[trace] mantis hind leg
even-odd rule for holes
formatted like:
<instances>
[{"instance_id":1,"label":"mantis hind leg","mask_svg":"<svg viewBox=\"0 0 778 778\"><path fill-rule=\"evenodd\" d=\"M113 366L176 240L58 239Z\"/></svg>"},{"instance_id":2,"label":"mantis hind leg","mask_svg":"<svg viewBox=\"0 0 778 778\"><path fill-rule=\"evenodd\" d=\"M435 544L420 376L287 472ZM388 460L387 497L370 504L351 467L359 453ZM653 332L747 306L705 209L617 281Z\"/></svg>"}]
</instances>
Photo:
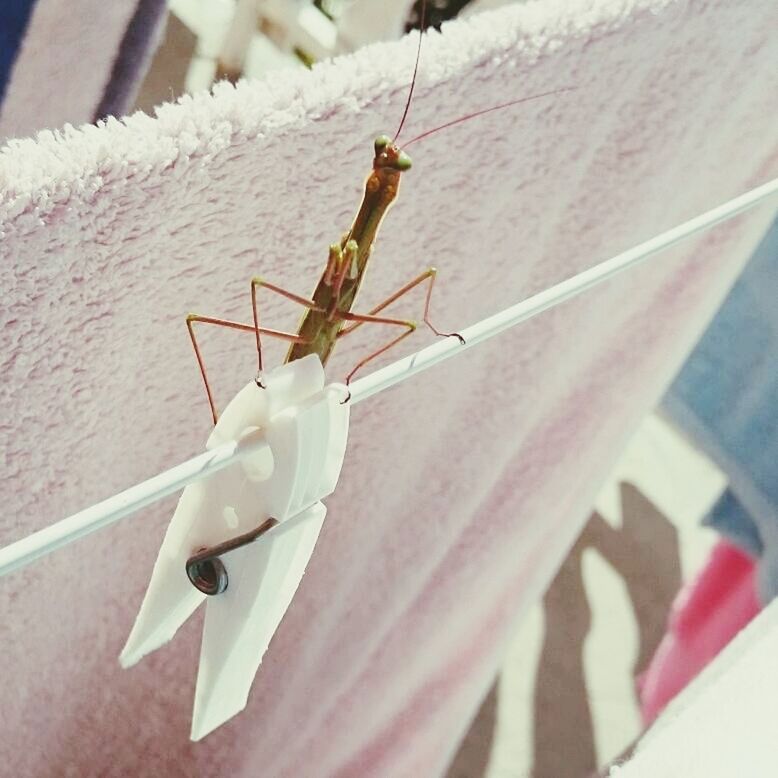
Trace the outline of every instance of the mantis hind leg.
<instances>
[{"instance_id":1,"label":"mantis hind leg","mask_svg":"<svg viewBox=\"0 0 778 778\"><path fill-rule=\"evenodd\" d=\"M218 415L207 374L203 357L194 332L194 323L211 324L241 331L255 333L258 325L245 324L224 319L193 314L189 314L186 319L187 327L204 384L214 424L218 421ZM294 334L270 329L262 329L262 334L291 342L300 342L304 339Z\"/></svg>"},{"instance_id":2,"label":"mantis hind leg","mask_svg":"<svg viewBox=\"0 0 778 778\"><path fill-rule=\"evenodd\" d=\"M349 385L355 374L369 362L398 344L414 332L417 326L415 322L384 317L380 317L369 314L357 314L349 312L337 315L341 320L355 322L352 330L357 326L364 323L370 323L385 324L405 327L406 331L391 340L386 344L359 361L346 377L345 384ZM340 331L339 336L343 335L345 331Z\"/></svg>"},{"instance_id":3,"label":"mantis hind leg","mask_svg":"<svg viewBox=\"0 0 778 778\"><path fill-rule=\"evenodd\" d=\"M437 275L436 267L431 267L406 284L368 312L368 316L373 316L383 310L417 286L428 280L423 317L423 321L436 336L445 337L457 337L464 346L465 341L459 333L453 332L442 332L435 327L430 320L430 309L432 292ZM356 329L367 321L358 321L339 332L339 337L343 337Z\"/></svg>"},{"instance_id":4,"label":"mantis hind leg","mask_svg":"<svg viewBox=\"0 0 778 778\"><path fill-rule=\"evenodd\" d=\"M443 337L457 337L464 346L464 338L457 333L445 333L437 329L430 321L430 307L432 291L437 272L433 266L402 287L364 315L349 313L340 314L339 318L353 323L339 332L338 338L343 337L356 329L363 324L368 323L390 324L408 327L407 331L361 360L357 364L348 375L345 382L348 385L357 371L374 359L389 350L410 335L416 328L415 322L380 317L376 315L417 286L428 281L423 318L424 323L430 328L435 335Z\"/></svg>"}]
</instances>

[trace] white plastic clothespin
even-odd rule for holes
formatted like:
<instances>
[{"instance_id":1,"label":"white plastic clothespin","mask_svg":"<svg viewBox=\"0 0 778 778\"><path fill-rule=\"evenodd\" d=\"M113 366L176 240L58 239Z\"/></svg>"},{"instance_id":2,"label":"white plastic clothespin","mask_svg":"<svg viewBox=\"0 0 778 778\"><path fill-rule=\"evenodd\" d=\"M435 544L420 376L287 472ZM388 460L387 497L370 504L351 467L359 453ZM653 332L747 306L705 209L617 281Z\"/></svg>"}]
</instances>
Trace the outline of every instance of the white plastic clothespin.
<instances>
[{"instance_id":1,"label":"white plastic clothespin","mask_svg":"<svg viewBox=\"0 0 778 778\"><path fill-rule=\"evenodd\" d=\"M250 687L266 649L299 584L319 534L327 508L319 501L333 491L340 473L347 440L349 405L343 402L347 389L333 385L324 388L324 372L318 357L312 355L283 366L263 376L264 390L251 381L227 406L207 442L209 449L231 440L256 444L259 435L268 443L218 473L185 488L164 538L140 612L119 659L126 668L168 641L204 599L208 599L190 737L197 741L245 708Z\"/></svg>"}]
</instances>

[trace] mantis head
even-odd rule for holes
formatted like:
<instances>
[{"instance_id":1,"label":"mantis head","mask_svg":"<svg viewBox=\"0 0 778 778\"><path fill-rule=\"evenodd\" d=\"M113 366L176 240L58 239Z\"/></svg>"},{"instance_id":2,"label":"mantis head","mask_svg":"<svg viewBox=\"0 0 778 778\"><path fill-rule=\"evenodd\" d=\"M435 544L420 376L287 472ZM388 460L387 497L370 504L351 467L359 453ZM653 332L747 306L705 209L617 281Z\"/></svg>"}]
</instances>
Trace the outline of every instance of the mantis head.
<instances>
[{"instance_id":1,"label":"mantis head","mask_svg":"<svg viewBox=\"0 0 778 778\"><path fill-rule=\"evenodd\" d=\"M386 135L379 135L374 142L375 155L374 162L374 168L382 168L389 167L401 172L410 169L412 165L410 157L403 151Z\"/></svg>"}]
</instances>

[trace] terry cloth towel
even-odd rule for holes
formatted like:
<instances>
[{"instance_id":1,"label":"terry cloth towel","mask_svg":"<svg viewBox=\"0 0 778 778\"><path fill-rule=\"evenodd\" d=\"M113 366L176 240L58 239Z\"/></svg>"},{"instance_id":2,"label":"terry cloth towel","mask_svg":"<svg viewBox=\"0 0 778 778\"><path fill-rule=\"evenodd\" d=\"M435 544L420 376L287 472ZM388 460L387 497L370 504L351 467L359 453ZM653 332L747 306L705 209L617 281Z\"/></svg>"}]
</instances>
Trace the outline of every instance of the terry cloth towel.
<instances>
[{"instance_id":1,"label":"terry cloth towel","mask_svg":"<svg viewBox=\"0 0 778 778\"><path fill-rule=\"evenodd\" d=\"M0 761L10 774L31 775L435 776L441 774L492 681L519 619L542 593L588 515L596 493L640 419L657 403L773 217L763 207L722 226L425 374L354 407L345 466L305 578L264 659L246 711L197 745L187 741L200 628L193 618L168 646L127 672L116 662L141 600L174 501L76 543L2 583L4 673ZM349 228L372 157L372 138L399 123L416 52L413 35L306 71L276 74L271 82L221 87L146 115L12 144L0 156L0 286L3 290L0 449L4 454L0 543L13 540L201 451L211 420L183 321L188 311L250 319L249 279L256 274L307 295L323 270L328 246ZM472 111L572 84L579 89L468 121L410 147L414 162L377 242L359 308L366 311L432 263L440 268L431 314L440 329L459 329L778 175L773 116L764 109L778 100L776 8L767 0L690 2L582 0L512 6L451 24L427 37L405 139ZM203 347L220 405L255 373L251 335L202 327ZM340 380L358 359L396 333L367 325L340 344L327 372ZM302 311L278 295L260 294L263 321L293 329ZM388 309L401 317L421 315L423 289ZM422 329L395 354L431 341ZM272 365L286 350L278 343L265 356Z\"/></svg>"},{"instance_id":2,"label":"terry cloth towel","mask_svg":"<svg viewBox=\"0 0 778 778\"><path fill-rule=\"evenodd\" d=\"M778 220L769 231L724 304L665 398L664 404L673 420L701 446L728 475L729 487L704 520L758 559L758 586L762 602L768 602L778 594Z\"/></svg>"},{"instance_id":3,"label":"terry cloth towel","mask_svg":"<svg viewBox=\"0 0 778 778\"><path fill-rule=\"evenodd\" d=\"M735 546L725 540L721 540L714 546L706 563L696 576L680 590L673 604L669 619L668 628L648 667L639 680L641 708L645 723L651 723L663 708L759 613L760 608L755 589L755 565L752 559Z\"/></svg>"},{"instance_id":4,"label":"terry cloth towel","mask_svg":"<svg viewBox=\"0 0 778 778\"><path fill-rule=\"evenodd\" d=\"M660 775L687 778L730 778L735 775L762 778L778 775L778 751L775 734L778 715L778 599L761 613L732 642L668 707L638 745L635 754L627 764L610 769L610 778L655 778Z\"/></svg>"},{"instance_id":5,"label":"terry cloth towel","mask_svg":"<svg viewBox=\"0 0 778 778\"><path fill-rule=\"evenodd\" d=\"M120 115L131 107L136 89L145 73L162 31L166 6L164 0L30 0L12 0L11 6L27 6L27 29L17 31L14 59L8 62L9 70L4 99L0 105L0 140L29 134L45 128L55 128L67 123L81 124L111 114ZM11 9L0 11L0 22Z\"/></svg>"}]
</instances>

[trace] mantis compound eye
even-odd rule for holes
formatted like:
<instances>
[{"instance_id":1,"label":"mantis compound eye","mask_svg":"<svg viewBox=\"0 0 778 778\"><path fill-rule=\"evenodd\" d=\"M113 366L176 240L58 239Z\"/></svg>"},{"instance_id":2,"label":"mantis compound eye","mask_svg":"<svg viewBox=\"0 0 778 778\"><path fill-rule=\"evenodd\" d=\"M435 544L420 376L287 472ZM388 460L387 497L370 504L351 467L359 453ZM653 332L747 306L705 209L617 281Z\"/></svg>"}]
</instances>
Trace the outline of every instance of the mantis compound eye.
<instances>
[{"instance_id":1,"label":"mantis compound eye","mask_svg":"<svg viewBox=\"0 0 778 778\"><path fill-rule=\"evenodd\" d=\"M412 167L412 163L411 159L404 151L400 151L393 166L396 170L405 171Z\"/></svg>"},{"instance_id":2,"label":"mantis compound eye","mask_svg":"<svg viewBox=\"0 0 778 778\"><path fill-rule=\"evenodd\" d=\"M386 135L379 135L374 142L375 155L377 156L381 154L391 143L391 138Z\"/></svg>"}]
</instances>

